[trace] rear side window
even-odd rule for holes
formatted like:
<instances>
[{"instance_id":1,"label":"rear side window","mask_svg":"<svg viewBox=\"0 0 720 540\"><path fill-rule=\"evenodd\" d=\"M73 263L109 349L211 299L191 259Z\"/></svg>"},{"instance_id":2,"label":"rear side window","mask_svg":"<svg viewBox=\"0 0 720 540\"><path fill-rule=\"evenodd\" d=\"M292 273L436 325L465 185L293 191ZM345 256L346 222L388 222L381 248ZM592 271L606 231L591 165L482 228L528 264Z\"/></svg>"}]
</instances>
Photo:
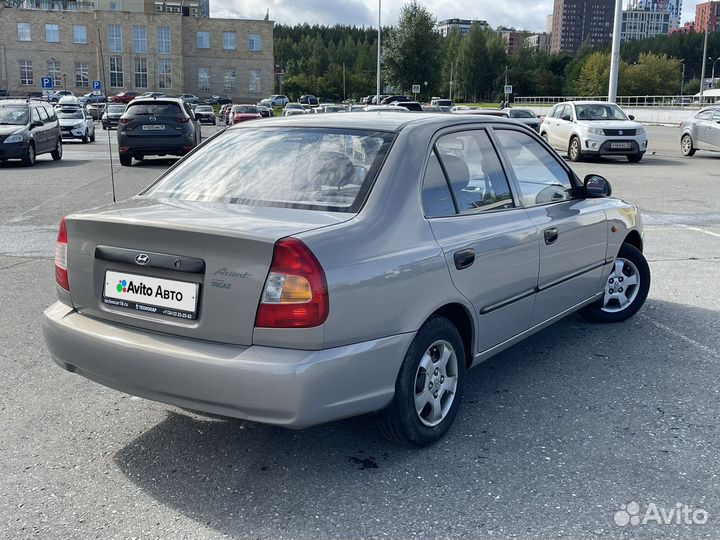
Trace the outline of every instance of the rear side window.
<instances>
[{"instance_id":1,"label":"rear side window","mask_svg":"<svg viewBox=\"0 0 720 540\"><path fill-rule=\"evenodd\" d=\"M140 115L163 116L176 116L182 114L180 106L175 103L159 102L157 103L141 103L135 104L131 103L128 107L126 111L128 115Z\"/></svg>"},{"instance_id":2,"label":"rear side window","mask_svg":"<svg viewBox=\"0 0 720 540\"><path fill-rule=\"evenodd\" d=\"M510 208L514 206L511 190L494 148L485 130L474 130L448 134L437 140L436 147L441 165L448 179L460 213L471 213Z\"/></svg>"},{"instance_id":3,"label":"rear side window","mask_svg":"<svg viewBox=\"0 0 720 540\"><path fill-rule=\"evenodd\" d=\"M568 173L553 156L550 152L543 147L539 142L526 133L507 129L496 129L495 132L514 172L517 179L525 206L533 206L572 199L572 186Z\"/></svg>"},{"instance_id":4,"label":"rear side window","mask_svg":"<svg viewBox=\"0 0 720 540\"><path fill-rule=\"evenodd\" d=\"M37 107L37 111L42 122L45 123L50 121L50 119L45 108L43 107Z\"/></svg>"},{"instance_id":5,"label":"rear side window","mask_svg":"<svg viewBox=\"0 0 720 540\"><path fill-rule=\"evenodd\" d=\"M355 130L340 130L325 128L256 128L225 131L207 143L202 152L195 153L183 161L144 193L147 197L261 206L272 206L350 212L359 211L384 160L394 137L392 133Z\"/></svg>"},{"instance_id":6,"label":"rear side window","mask_svg":"<svg viewBox=\"0 0 720 540\"><path fill-rule=\"evenodd\" d=\"M427 218L450 216L456 213L455 207L446 178L435 151L433 150L429 159L423 182L423 187L422 196L424 213Z\"/></svg>"},{"instance_id":7,"label":"rear side window","mask_svg":"<svg viewBox=\"0 0 720 540\"><path fill-rule=\"evenodd\" d=\"M47 113L48 116L50 121L55 121L57 120L57 116L54 108L50 106L44 105L44 108Z\"/></svg>"}]
</instances>

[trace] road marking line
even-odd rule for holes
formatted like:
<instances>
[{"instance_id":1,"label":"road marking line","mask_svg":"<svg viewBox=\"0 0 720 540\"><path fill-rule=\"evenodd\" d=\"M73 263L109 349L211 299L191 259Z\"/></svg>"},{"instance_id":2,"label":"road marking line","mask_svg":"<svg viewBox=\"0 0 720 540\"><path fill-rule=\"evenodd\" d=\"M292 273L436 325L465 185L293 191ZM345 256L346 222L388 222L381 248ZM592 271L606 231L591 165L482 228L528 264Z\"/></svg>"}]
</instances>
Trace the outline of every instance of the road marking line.
<instances>
[{"instance_id":1,"label":"road marking line","mask_svg":"<svg viewBox=\"0 0 720 540\"><path fill-rule=\"evenodd\" d=\"M691 230L712 236L720 238L720 233L717 233L710 231L697 227L688 226L688 225L679 224L678 226L684 229Z\"/></svg>"},{"instance_id":2,"label":"road marking line","mask_svg":"<svg viewBox=\"0 0 720 540\"><path fill-rule=\"evenodd\" d=\"M720 360L720 353L713 349L705 345L660 322L653 320L648 316L643 314L642 317L658 328L659 328L684 341L702 350L716 359Z\"/></svg>"}]
</instances>

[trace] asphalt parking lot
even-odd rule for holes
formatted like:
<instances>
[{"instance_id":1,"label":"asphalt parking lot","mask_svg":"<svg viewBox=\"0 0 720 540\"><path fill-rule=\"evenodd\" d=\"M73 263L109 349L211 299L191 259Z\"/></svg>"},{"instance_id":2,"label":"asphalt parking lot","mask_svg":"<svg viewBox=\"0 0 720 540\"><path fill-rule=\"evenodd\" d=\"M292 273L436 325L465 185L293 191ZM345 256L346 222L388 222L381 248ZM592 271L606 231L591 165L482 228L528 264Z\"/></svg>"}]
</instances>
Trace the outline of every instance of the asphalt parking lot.
<instances>
[{"instance_id":1,"label":"asphalt parking lot","mask_svg":"<svg viewBox=\"0 0 720 540\"><path fill-rule=\"evenodd\" d=\"M573 165L580 176L594 171L611 180L615 195L636 203L644 214L646 251L654 278L647 304L636 317L623 324L603 327L572 316L471 370L464 405L449 435L436 446L422 450L399 450L376 434L372 417L362 417L296 432L233 420L210 419L112 391L55 367L46 353L39 326L41 311L55 299L52 258L58 221L65 214L111 201L107 134L100 129L95 144L67 143L62 162L42 155L31 170L13 162L0 163L0 427L0 538L172 538L214 539L221 538L720 538L720 193L720 154L699 153L691 159L680 156L677 128L649 127L650 150L638 165L616 157ZM156 158L121 168L113 152L118 200L134 195L176 160ZM686 519L678 517L685 504L690 508ZM206 137L217 128L203 127Z\"/></svg>"}]
</instances>

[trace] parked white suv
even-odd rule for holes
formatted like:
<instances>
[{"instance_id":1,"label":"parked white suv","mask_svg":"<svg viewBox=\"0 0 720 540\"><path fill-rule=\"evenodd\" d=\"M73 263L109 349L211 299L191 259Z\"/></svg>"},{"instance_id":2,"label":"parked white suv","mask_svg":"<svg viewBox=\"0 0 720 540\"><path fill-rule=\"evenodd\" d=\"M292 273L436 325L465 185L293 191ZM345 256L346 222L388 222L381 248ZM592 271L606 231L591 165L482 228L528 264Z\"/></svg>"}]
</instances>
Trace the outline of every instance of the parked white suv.
<instances>
[{"instance_id":1,"label":"parked white suv","mask_svg":"<svg viewBox=\"0 0 720 540\"><path fill-rule=\"evenodd\" d=\"M260 101L259 105L270 107L284 107L288 104L289 100L286 95L271 95L271 96Z\"/></svg>"},{"instance_id":2,"label":"parked white suv","mask_svg":"<svg viewBox=\"0 0 720 540\"><path fill-rule=\"evenodd\" d=\"M598 101L578 101L558 103L545 118L540 128L540 135L554 148L566 151L572 161L581 161L585 155L625 155L630 162L639 162L647 149L647 137L643 126L634 120L633 116L628 116L614 103Z\"/></svg>"}]
</instances>

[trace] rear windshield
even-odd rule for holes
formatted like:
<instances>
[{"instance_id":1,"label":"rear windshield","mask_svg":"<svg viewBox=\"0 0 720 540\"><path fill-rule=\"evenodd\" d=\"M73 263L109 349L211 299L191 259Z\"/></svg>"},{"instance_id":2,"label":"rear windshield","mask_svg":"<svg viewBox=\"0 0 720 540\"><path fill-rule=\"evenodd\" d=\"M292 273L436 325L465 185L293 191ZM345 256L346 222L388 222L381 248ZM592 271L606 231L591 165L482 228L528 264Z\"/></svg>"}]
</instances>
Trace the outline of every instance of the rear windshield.
<instances>
[{"instance_id":1,"label":"rear windshield","mask_svg":"<svg viewBox=\"0 0 720 540\"><path fill-rule=\"evenodd\" d=\"M129 114L140 115L151 115L155 116L174 115L181 114L181 110L178 104L174 103L160 102L158 103L139 103L135 104L131 103L128 107L126 112Z\"/></svg>"},{"instance_id":2,"label":"rear windshield","mask_svg":"<svg viewBox=\"0 0 720 540\"><path fill-rule=\"evenodd\" d=\"M11 105L0 105L0 125L24 125L28 123L28 107L24 105L19 105L15 106Z\"/></svg>"},{"instance_id":3,"label":"rear windshield","mask_svg":"<svg viewBox=\"0 0 720 540\"><path fill-rule=\"evenodd\" d=\"M232 108L232 112L237 113L258 113L258 111L257 107L253 106L235 106Z\"/></svg>"},{"instance_id":4,"label":"rear windshield","mask_svg":"<svg viewBox=\"0 0 720 540\"><path fill-rule=\"evenodd\" d=\"M286 128L230 129L216 137L169 172L143 194L148 197L262 206L269 206L352 212L359 210L388 151L394 135L390 133L354 130L337 130L322 128Z\"/></svg>"},{"instance_id":5,"label":"rear windshield","mask_svg":"<svg viewBox=\"0 0 720 540\"><path fill-rule=\"evenodd\" d=\"M525 110L521 109L510 109L510 118L536 118L535 114L531 111L526 109Z\"/></svg>"},{"instance_id":6,"label":"rear windshield","mask_svg":"<svg viewBox=\"0 0 720 540\"><path fill-rule=\"evenodd\" d=\"M199 106L195 108L196 112L212 112L213 110L214 109L210 106Z\"/></svg>"},{"instance_id":7,"label":"rear windshield","mask_svg":"<svg viewBox=\"0 0 720 540\"><path fill-rule=\"evenodd\" d=\"M63 119L82 119L84 118L83 114L81 110L76 108L71 108L67 109L62 109L56 110L57 117Z\"/></svg>"}]
</instances>

